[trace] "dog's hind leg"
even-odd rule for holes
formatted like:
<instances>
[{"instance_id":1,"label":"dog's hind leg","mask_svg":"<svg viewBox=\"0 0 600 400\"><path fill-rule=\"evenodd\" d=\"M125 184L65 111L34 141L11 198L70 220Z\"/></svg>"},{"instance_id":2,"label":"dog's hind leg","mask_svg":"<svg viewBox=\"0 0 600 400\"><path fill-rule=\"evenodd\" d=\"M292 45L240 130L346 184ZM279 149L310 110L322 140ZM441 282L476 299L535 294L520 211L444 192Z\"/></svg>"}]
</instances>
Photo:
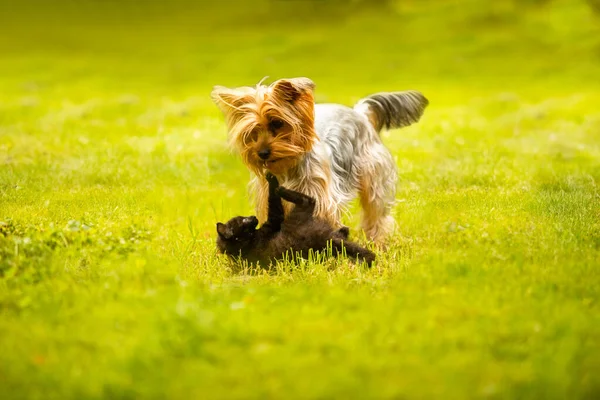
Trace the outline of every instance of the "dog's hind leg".
<instances>
[{"instance_id":1,"label":"dog's hind leg","mask_svg":"<svg viewBox=\"0 0 600 400\"><path fill-rule=\"evenodd\" d=\"M391 214L395 203L395 199L397 179L397 174L394 160L388 150L380 143L373 143L364 156L364 164L360 174L359 189L360 202L363 210L362 221L362 227L367 237L382 245L395 228L395 220Z\"/></svg>"}]
</instances>

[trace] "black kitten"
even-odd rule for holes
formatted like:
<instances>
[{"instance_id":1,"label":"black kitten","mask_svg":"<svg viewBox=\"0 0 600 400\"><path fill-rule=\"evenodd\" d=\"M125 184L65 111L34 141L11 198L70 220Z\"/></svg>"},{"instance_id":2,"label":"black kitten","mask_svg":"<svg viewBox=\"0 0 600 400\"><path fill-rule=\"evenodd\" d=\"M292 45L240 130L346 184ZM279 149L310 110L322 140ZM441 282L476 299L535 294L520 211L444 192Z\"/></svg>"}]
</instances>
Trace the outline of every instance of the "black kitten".
<instances>
[{"instance_id":1,"label":"black kitten","mask_svg":"<svg viewBox=\"0 0 600 400\"><path fill-rule=\"evenodd\" d=\"M330 246L336 255L340 255L345 248L346 254L353 258L358 258L370 267L375 258L375 254L369 250L347 240L350 229L345 227L335 230L329 223L322 219L314 217L315 199L301 193L280 187L276 177L269 173L266 177L269 184L268 213L268 220L257 230L258 220L255 216L245 217L235 217L225 224L217 222L217 230L218 234L217 245L220 252L234 258L238 257L253 264L257 262L266 267L272 261L285 259L287 254L288 259L294 260L297 256L307 258L310 250L324 252ZM281 198L295 204L294 208L285 220Z\"/></svg>"}]
</instances>

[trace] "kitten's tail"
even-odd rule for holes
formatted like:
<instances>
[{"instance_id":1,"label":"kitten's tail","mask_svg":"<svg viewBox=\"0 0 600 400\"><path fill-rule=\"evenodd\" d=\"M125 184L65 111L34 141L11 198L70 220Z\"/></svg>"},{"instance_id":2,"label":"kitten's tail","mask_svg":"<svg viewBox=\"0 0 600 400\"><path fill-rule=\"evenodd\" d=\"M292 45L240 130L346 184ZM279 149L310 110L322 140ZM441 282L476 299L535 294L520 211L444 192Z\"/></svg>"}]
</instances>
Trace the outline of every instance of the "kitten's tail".
<instances>
[{"instance_id":1,"label":"kitten's tail","mask_svg":"<svg viewBox=\"0 0 600 400\"><path fill-rule=\"evenodd\" d=\"M383 129L391 129L405 127L419 121L429 103L422 93L412 90L407 91L393 92L384 92L368 96L358 101L354 108L355 111L366 116L378 133Z\"/></svg>"}]
</instances>

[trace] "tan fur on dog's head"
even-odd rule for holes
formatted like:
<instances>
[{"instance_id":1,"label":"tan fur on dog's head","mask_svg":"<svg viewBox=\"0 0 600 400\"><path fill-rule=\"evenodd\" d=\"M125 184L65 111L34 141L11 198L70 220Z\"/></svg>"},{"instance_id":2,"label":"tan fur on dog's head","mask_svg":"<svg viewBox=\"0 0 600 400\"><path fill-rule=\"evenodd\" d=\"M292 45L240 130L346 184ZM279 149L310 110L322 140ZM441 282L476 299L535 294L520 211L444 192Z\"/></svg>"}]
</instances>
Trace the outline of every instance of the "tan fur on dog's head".
<instances>
[{"instance_id":1,"label":"tan fur on dog's head","mask_svg":"<svg viewBox=\"0 0 600 400\"><path fill-rule=\"evenodd\" d=\"M258 175L263 175L267 170L278 176L297 165L302 155L311 150L317 137L314 128L314 83L308 78L280 79L269 86L258 84L256 88L246 87L231 89L216 85L211 94L213 100L225 115L230 135L230 144L239 151L246 165Z\"/></svg>"}]
</instances>

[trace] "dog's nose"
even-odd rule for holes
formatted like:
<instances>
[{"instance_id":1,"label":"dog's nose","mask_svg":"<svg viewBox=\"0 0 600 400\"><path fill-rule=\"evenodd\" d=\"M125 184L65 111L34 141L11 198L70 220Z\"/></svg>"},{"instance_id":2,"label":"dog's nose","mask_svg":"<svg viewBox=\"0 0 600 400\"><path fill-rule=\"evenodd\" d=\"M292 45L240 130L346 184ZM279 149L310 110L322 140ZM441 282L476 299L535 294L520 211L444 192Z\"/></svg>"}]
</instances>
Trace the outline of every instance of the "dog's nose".
<instances>
[{"instance_id":1,"label":"dog's nose","mask_svg":"<svg viewBox=\"0 0 600 400\"><path fill-rule=\"evenodd\" d=\"M266 160L270 156L271 152L269 149L263 149L259 151L258 150L258 155L261 159Z\"/></svg>"}]
</instances>

